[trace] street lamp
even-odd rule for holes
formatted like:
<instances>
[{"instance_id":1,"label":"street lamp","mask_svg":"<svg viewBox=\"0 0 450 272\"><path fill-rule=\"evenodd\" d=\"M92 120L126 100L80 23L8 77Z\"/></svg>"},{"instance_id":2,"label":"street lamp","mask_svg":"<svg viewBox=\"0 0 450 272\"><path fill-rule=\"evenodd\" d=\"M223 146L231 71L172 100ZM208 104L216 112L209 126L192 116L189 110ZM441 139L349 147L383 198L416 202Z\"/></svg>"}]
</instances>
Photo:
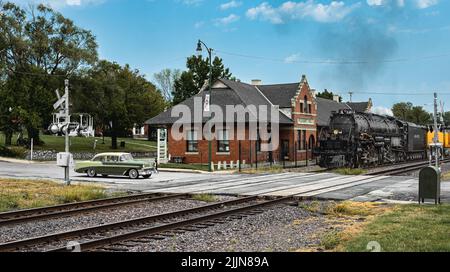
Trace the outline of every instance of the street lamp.
<instances>
[{"instance_id":1,"label":"street lamp","mask_svg":"<svg viewBox=\"0 0 450 272\"><path fill-rule=\"evenodd\" d=\"M210 67L209 74L208 91L209 101L209 105L211 105L211 101L212 95L211 91L212 87L212 55L213 49L208 47L203 41L199 40L198 39L197 48L197 55L200 56L202 55L202 45L207 50L209 57L209 69ZM212 160L212 142L211 137L209 137L208 144L208 159L209 171L211 172L213 171ZM210 110L210 109L211 108L207 109Z\"/></svg>"}]
</instances>

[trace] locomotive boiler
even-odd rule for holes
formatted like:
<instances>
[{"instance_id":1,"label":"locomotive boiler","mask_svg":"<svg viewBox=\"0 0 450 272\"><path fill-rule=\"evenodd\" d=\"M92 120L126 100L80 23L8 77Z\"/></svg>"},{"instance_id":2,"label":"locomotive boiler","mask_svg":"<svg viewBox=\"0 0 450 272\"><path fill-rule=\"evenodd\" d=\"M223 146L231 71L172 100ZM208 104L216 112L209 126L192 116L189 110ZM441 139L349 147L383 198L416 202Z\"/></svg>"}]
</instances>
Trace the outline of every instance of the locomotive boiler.
<instances>
[{"instance_id":1,"label":"locomotive boiler","mask_svg":"<svg viewBox=\"0 0 450 272\"><path fill-rule=\"evenodd\" d=\"M415 124L402 121L392 117L368 113L359 113L344 110L333 114L330 120L330 124L329 129L320 132L319 139L319 144L315 151L315 155L319 157L319 166L326 168L350 167L355 168L402 162L410 160L421 159L425 159L427 156L426 138L427 132L426 128Z\"/></svg>"}]
</instances>

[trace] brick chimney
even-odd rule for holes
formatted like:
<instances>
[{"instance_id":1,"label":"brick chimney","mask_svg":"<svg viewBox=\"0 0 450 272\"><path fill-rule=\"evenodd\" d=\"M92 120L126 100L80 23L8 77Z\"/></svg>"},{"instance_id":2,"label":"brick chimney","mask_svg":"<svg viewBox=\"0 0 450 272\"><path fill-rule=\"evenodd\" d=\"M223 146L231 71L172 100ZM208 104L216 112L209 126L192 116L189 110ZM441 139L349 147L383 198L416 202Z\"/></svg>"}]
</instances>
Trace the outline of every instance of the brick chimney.
<instances>
[{"instance_id":1,"label":"brick chimney","mask_svg":"<svg viewBox=\"0 0 450 272\"><path fill-rule=\"evenodd\" d=\"M262 85L262 81L263 80L255 79L251 81L251 85L258 86Z\"/></svg>"}]
</instances>

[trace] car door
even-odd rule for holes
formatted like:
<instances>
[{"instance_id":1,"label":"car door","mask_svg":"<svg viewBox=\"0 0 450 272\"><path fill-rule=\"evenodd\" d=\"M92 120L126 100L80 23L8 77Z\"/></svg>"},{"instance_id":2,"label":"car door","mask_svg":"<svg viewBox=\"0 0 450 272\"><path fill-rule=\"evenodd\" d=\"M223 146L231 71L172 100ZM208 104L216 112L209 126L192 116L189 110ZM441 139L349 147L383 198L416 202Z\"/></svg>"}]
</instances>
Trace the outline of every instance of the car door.
<instances>
[{"instance_id":1,"label":"car door","mask_svg":"<svg viewBox=\"0 0 450 272\"><path fill-rule=\"evenodd\" d=\"M119 163L119 156L117 155L110 155L112 156L108 156L107 165L107 170L109 175L122 175L123 173L123 171Z\"/></svg>"},{"instance_id":2,"label":"car door","mask_svg":"<svg viewBox=\"0 0 450 272\"><path fill-rule=\"evenodd\" d=\"M96 157L93 161L92 167L91 167L92 169L93 167L97 174L102 174L104 170L104 165L105 157L103 156L98 156L100 157Z\"/></svg>"}]
</instances>

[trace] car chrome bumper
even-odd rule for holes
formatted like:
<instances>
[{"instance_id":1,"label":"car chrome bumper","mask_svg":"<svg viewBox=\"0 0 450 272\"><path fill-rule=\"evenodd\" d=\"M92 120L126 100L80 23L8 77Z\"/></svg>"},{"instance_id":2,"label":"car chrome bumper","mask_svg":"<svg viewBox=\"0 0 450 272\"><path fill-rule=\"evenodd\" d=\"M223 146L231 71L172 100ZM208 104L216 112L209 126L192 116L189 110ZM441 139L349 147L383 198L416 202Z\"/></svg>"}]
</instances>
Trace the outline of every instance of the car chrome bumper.
<instances>
[{"instance_id":1,"label":"car chrome bumper","mask_svg":"<svg viewBox=\"0 0 450 272\"><path fill-rule=\"evenodd\" d=\"M157 172L153 169L143 169L139 171L139 175L143 176L148 175L152 175L152 174Z\"/></svg>"}]
</instances>

